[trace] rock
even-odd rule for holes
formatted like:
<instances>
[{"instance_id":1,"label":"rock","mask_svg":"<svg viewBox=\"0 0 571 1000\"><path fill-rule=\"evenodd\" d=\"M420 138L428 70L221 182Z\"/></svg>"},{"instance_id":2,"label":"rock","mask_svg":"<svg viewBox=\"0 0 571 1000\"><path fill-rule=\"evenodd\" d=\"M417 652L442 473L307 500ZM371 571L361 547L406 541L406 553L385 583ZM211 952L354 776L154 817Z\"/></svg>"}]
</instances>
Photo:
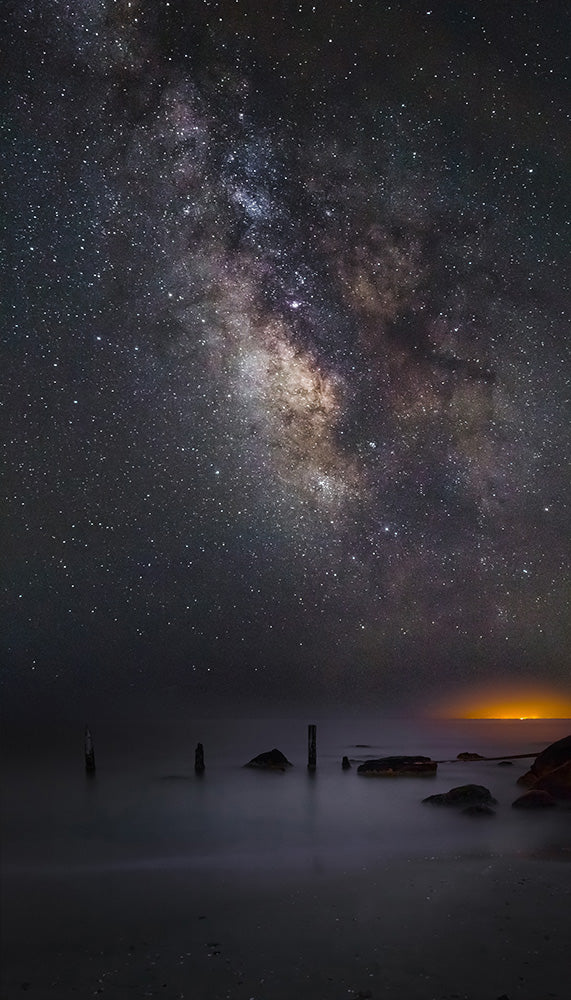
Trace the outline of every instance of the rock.
<instances>
[{"instance_id":1,"label":"rock","mask_svg":"<svg viewBox=\"0 0 571 1000\"><path fill-rule=\"evenodd\" d=\"M467 807L479 805L484 805L489 806L497 804L497 800L493 797L488 789L484 786L473 784L462 785L451 789L447 792L430 796L422 801L427 804L460 807Z\"/></svg>"},{"instance_id":2,"label":"rock","mask_svg":"<svg viewBox=\"0 0 571 1000\"><path fill-rule=\"evenodd\" d=\"M571 760L571 734L548 746L548 747L539 754L531 768L532 772L539 777L541 777Z\"/></svg>"},{"instance_id":3,"label":"rock","mask_svg":"<svg viewBox=\"0 0 571 1000\"><path fill-rule=\"evenodd\" d=\"M366 776L385 776L389 777L402 776L428 776L435 775L437 770L437 762L428 757L419 755L402 755L369 760L358 766L357 773Z\"/></svg>"},{"instance_id":4,"label":"rock","mask_svg":"<svg viewBox=\"0 0 571 1000\"><path fill-rule=\"evenodd\" d=\"M542 809L548 807L552 807L556 805L555 799L546 791L536 789L532 789L515 800L512 804L512 808L525 809Z\"/></svg>"},{"instance_id":5,"label":"rock","mask_svg":"<svg viewBox=\"0 0 571 1000\"><path fill-rule=\"evenodd\" d=\"M504 767L513 766L513 761L507 760L503 760L505 761L501 761L496 765L499 767Z\"/></svg>"},{"instance_id":6,"label":"rock","mask_svg":"<svg viewBox=\"0 0 571 1000\"><path fill-rule=\"evenodd\" d=\"M471 752L463 752L457 755L457 759L467 761L483 760L486 758L481 755L477 753Z\"/></svg>"},{"instance_id":7,"label":"rock","mask_svg":"<svg viewBox=\"0 0 571 1000\"><path fill-rule=\"evenodd\" d=\"M536 789L547 792L556 799L571 799L571 760L570 760L540 778L535 786Z\"/></svg>"},{"instance_id":8,"label":"rock","mask_svg":"<svg viewBox=\"0 0 571 1000\"><path fill-rule=\"evenodd\" d=\"M466 807L461 810L463 815L479 817L492 817L496 815L495 811L488 805L484 803L477 803Z\"/></svg>"},{"instance_id":9,"label":"rock","mask_svg":"<svg viewBox=\"0 0 571 1000\"><path fill-rule=\"evenodd\" d=\"M351 769L351 764L348 757L347 756L343 756L342 761L342 769L345 770Z\"/></svg>"},{"instance_id":10,"label":"rock","mask_svg":"<svg viewBox=\"0 0 571 1000\"><path fill-rule=\"evenodd\" d=\"M550 745L537 756L529 771L518 779L517 784L533 789L539 781L554 771L571 762L571 734ZM563 771L558 782L560 788L568 790L562 797L571 797L571 788L570 779Z\"/></svg>"},{"instance_id":11,"label":"rock","mask_svg":"<svg viewBox=\"0 0 571 1000\"><path fill-rule=\"evenodd\" d=\"M536 775L533 774L531 770L522 775L517 779L517 785L528 788L533 788L537 782L538 779Z\"/></svg>"},{"instance_id":12,"label":"rock","mask_svg":"<svg viewBox=\"0 0 571 1000\"><path fill-rule=\"evenodd\" d=\"M270 751L262 753L255 757L243 766L254 768L270 770L278 770L285 771L287 767L293 766L287 759L282 752L275 748Z\"/></svg>"}]
</instances>

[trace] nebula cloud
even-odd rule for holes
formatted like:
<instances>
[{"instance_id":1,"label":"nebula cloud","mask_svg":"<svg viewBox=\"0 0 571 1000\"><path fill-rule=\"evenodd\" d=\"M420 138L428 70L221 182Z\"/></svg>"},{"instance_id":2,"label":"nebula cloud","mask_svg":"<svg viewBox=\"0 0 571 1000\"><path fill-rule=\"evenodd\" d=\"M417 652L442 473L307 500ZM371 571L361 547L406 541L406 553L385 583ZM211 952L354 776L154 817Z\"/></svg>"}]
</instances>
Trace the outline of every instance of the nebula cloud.
<instances>
[{"instance_id":1,"label":"nebula cloud","mask_svg":"<svg viewBox=\"0 0 571 1000\"><path fill-rule=\"evenodd\" d=\"M460 14L446 24L417 12L308 12L301 4L287 21L250 3L167 4L41 1L10 10L9 31L27 47L25 65L13 52L8 62L9 123L14 137L9 181L16 260L9 353L9 578L8 682L51 690L98 677L102 683L219 691L318 691L401 697L413 684L422 692L442 683L521 672L565 681L567 526L565 267L562 154L552 150L552 109L559 93L558 49L538 41L534 96L525 110L517 100L520 56L500 10L481 9L499 43L497 59L478 35L468 60Z\"/></svg>"}]
</instances>

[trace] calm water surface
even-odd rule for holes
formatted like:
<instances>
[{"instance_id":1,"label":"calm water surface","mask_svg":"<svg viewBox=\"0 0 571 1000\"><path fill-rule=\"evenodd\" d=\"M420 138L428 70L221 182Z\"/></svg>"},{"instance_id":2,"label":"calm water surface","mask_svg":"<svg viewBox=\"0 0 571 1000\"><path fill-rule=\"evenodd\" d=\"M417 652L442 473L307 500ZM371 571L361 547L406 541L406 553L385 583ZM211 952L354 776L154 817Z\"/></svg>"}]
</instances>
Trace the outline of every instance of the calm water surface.
<instances>
[{"instance_id":1,"label":"calm water surface","mask_svg":"<svg viewBox=\"0 0 571 1000\"><path fill-rule=\"evenodd\" d=\"M97 776L87 780L83 770L83 733L72 728L34 737L7 740L2 776L3 820L3 865L6 872L174 868L238 871L363 867L394 856L425 857L486 853L514 854L557 853L571 847L571 809L525 815L510 808L520 791L515 782L532 761L516 760L511 767L498 767L497 762L441 763L436 778L364 779L355 772L361 759L392 754L421 753L444 761L466 750L489 756L539 752L548 744L571 732L570 720L496 721L428 721L361 717L352 719L199 720L142 725L94 724ZM421 805L421 798L466 782L485 784L499 801L495 819L474 819ZM253 755L278 746L295 766L286 773L260 773L242 767ZM314 776L307 775L306 739L308 720L318 724L318 769ZM200 779L193 774L194 748L199 739L205 746L206 774ZM341 770L342 755L348 755L354 764L348 773Z\"/></svg>"}]
</instances>

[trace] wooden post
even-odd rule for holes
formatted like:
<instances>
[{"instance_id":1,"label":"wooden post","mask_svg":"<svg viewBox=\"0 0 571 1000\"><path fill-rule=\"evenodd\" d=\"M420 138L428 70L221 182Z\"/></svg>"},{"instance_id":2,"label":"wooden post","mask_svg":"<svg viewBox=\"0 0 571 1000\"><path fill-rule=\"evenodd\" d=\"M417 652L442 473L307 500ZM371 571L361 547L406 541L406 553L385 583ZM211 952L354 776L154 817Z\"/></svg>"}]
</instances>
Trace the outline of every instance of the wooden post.
<instances>
[{"instance_id":1,"label":"wooden post","mask_svg":"<svg viewBox=\"0 0 571 1000\"><path fill-rule=\"evenodd\" d=\"M91 733L88 726L85 727L84 742L85 768L87 774L94 774L96 769L93 742Z\"/></svg>"},{"instance_id":2,"label":"wooden post","mask_svg":"<svg viewBox=\"0 0 571 1000\"><path fill-rule=\"evenodd\" d=\"M311 723L308 727L308 771L316 771L316 725Z\"/></svg>"},{"instance_id":3,"label":"wooden post","mask_svg":"<svg viewBox=\"0 0 571 1000\"><path fill-rule=\"evenodd\" d=\"M195 774L203 774L205 770L204 755L204 751L203 744L199 742L196 747L195 752Z\"/></svg>"}]
</instances>

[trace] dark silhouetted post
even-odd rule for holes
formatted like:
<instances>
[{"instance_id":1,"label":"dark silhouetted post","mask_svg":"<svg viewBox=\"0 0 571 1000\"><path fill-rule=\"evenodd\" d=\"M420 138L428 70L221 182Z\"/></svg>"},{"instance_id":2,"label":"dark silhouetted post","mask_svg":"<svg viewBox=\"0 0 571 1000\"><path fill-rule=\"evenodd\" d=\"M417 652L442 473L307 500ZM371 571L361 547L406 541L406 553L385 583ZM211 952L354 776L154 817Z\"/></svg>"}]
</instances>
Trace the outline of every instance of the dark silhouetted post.
<instances>
[{"instance_id":1,"label":"dark silhouetted post","mask_svg":"<svg viewBox=\"0 0 571 1000\"><path fill-rule=\"evenodd\" d=\"M351 769L351 764L349 760L348 756L343 756L342 761L342 768L343 770L347 770Z\"/></svg>"},{"instance_id":2,"label":"dark silhouetted post","mask_svg":"<svg viewBox=\"0 0 571 1000\"><path fill-rule=\"evenodd\" d=\"M85 765L86 774L94 774L96 769L93 742L92 736L88 726L85 727L84 743Z\"/></svg>"},{"instance_id":3,"label":"dark silhouetted post","mask_svg":"<svg viewBox=\"0 0 571 1000\"><path fill-rule=\"evenodd\" d=\"M308 727L308 770L315 771L316 767L316 725L310 724Z\"/></svg>"},{"instance_id":4,"label":"dark silhouetted post","mask_svg":"<svg viewBox=\"0 0 571 1000\"><path fill-rule=\"evenodd\" d=\"M196 747L195 752L195 774L203 774L205 770L204 755L204 751L203 744L199 742Z\"/></svg>"}]
</instances>

